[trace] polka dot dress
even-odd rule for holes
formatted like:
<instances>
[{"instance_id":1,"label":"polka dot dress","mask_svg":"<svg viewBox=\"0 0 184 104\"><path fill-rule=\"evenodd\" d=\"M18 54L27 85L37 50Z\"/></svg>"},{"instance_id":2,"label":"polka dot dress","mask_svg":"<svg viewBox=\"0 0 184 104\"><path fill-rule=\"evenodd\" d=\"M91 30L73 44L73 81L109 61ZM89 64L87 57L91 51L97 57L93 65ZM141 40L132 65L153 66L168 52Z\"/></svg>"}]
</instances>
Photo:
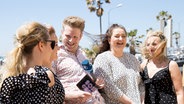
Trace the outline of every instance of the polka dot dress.
<instances>
[{"instance_id":1,"label":"polka dot dress","mask_svg":"<svg viewBox=\"0 0 184 104\"><path fill-rule=\"evenodd\" d=\"M44 104L62 104L64 101L64 89L62 85L55 75L55 85L51 87L47 86L50 81L47 75L46 70L50 70L47 68L39 66L35 66L35 68L36 72L34 76L33 75L23 74L16 76L9 77L4 80L2 86L0 90L0 103L3 104Z\"/></svg>"},{"instance_id":2,"label":"polka dot dress","mask_svg":"<svg viewBox=\"0 0 184 104\"><path fill-rule=\"evenodd\" d=\"M141 93L143 93L144 87L141 85L143 85L139 71L140 65L138 61L132 54L123 52L123 56L118 58L113 55L111 51L107 51L98 55L95 60L93 66L94 75L98 78L99 77L103 78L105 82L105 84L102 95L104 97L105 101L106 104L122 104L118 99L118 98L123 96L124 94L131 99L134 104L141 104L140 97Z\"/></svg>"},{"instance_id":3,"label":"polka dot dress","mask_svg":"<svg viewBox=\"0 0 184 104\"><path fill-rule=\"evenodd\" d=\"M145 104L177 104L177 100L176 95L174 90L173 85L170 74L169 69L169 67L163 69L158 72L151 78L149 78L148 74L147 65L144 69L144 70L141 74L143 80L145 85Z\"/></svg>"}]
</instances>

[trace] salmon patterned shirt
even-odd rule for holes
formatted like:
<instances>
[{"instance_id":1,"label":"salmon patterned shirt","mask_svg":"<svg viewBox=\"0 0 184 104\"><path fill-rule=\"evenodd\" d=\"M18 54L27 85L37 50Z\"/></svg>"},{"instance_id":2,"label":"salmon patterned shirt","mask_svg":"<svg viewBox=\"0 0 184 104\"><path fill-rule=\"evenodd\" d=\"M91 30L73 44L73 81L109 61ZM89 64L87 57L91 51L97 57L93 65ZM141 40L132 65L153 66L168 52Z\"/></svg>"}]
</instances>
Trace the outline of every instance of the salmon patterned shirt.
<instances>
[{"instance_id":1,"label":"salmon patterned shirt","mask_svg":"<svg viewBox=\"0 0 184 104\"><path fill-rule=\"evenodd\" d=\"M63 47L65 46L61 46L59 51L58 52L58 60L53 63L53 67L54 71L63 85L65 89L66 95L70 93L75 93L75 91L79 91L80 90L76 85L86 74L86 73L83 68L81 64L85 59L87 59L83 51L79 49L77 50L76 54L74 54L68 51ZM98 91L96 92L94 97L100 98L100 102L95 104L104 104L103 101L103 99ZM66 103L68 104L81 104L81 102L75 99L71 100ZM88 102L84 103L87 104L87 103Z\"/></svg>"}]
</instances>

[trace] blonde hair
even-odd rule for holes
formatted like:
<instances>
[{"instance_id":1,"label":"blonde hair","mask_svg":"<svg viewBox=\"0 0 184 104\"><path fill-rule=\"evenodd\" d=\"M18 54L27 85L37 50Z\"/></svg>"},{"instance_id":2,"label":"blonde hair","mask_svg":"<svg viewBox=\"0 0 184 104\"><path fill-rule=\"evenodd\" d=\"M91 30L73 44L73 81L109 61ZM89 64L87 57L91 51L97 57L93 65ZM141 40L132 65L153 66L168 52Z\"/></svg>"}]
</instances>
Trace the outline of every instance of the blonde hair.
<instances>
[{"instance_id":1,"label":"blonde hair","mask_svg":"<svg viewBox=\"0 0 184 104\"><path fill-rule=\"evenodd\" d=\"M46 42L46 41L49 37L48 31L47 31L46 27L45 27L39 23L35 22L31 22L24 25L20 26L20 28L18 28L15 36L15 42L14 40L15 46L15 47L10 53L8 56L6 56L5 62L1 69L2 70L3 70L2 76L1 81L2 79L1 83L6 78L10 76L16 76L23 73L26 73L26 69L25 71L26 65L26 59L27 57L31 57L32 51L35 46L41 41Z\"/></svg>"},{"instance_id":2,"label":"blonde hair","mask_svg":"<svg viewBox=\"0 0 184 104\"><path fill-rule=\"evenodd\" d=\"M54 33L55 35L55 30L53 26L49 24L45 24L46 27L48 31L50 36Z\"/></svg>"},{"instance_id":3,"label":"blonde hair","mask_svg":"<svg viewBox=\"0 0 184 104\"><path fill-rule=\"evenodd\" d=\"M142 52L142 54L146 59L150 59L153 57L150 56L148 51L146 47L147 41L150 37L159 37L160 38L160 42L158 47L155 52L156 53L161 47L162 51L157 57L162 56L164 56L165 52L166 52L166 48L167 40L165 36L162 31L159 30L153 31L154 30L150 31L147 33L147 35L146 39L141 48Z\"/></svg>"},{"instance_id":4,"label":"blonde hair","mask_svg":"<svg viewBox=\"0 0 184 104\"><path fill-rule=\"evenodd\" d=\"M73 28L78 28L82 31L80 32L83 32L85 26L85 22L82 18L75 16L70 16L66 18L65 18L63 22L63 29L65 29L65 25L67 25Z\"/></svg>"}]
</instances>

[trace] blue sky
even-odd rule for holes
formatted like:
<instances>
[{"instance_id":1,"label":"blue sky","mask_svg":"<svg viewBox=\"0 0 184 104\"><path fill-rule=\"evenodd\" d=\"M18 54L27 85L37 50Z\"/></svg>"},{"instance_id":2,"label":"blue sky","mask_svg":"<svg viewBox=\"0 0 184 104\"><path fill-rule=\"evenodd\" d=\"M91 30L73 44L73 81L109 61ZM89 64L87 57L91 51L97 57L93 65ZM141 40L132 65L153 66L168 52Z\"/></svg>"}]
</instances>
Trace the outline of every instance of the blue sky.
<instances>
[{"instance_id":1,"label":"blue sky","mask_svg":"<svg viewBox=\"0 0 184 104\"><path fill-rule=\"evenodd\" d=\"M61 34L61 23L65 17L73 15L82 17L86 22L86 26L84 30L92 34L99 34L100 30L99 27L99 19L96 15L96 13L92 13L87 9L86 0L0 0L0 55L4 55L8 52L14 47L13 42L14 35L18 27L26 22L33 21L37 21L41 23L47 23L52 25L55 27L57 35L60 36ZM184 1L182 0L138 0L140 1L134 0L111 0L111 4L102 4L103 10L104 8L104 13L102 17L102 33L105 33L108 27L108 11L113 8L110 13L110 17L109 19L111 24L113 23L117 23L125 26L128 31L135 29L139 30L138 31L138 35L146 34L146 30L150 28L156 29L160 29L160 23L156 20L156 16L158 15L161 10L168 11L168 13L172 15L173 23L173 32L179 32L181 35L180 42L181 45L184 45L184 41L182 41L184 38L184 15L181 10L184 10L184 5L183 7ZM81 42L81 46L86 47L90 46L90 40L86 40L89 38L84 37ZM120 3L122 3L122 7L114 8ZM101 0L103 2L105 1Z\"/></svg>"}]
</instances>

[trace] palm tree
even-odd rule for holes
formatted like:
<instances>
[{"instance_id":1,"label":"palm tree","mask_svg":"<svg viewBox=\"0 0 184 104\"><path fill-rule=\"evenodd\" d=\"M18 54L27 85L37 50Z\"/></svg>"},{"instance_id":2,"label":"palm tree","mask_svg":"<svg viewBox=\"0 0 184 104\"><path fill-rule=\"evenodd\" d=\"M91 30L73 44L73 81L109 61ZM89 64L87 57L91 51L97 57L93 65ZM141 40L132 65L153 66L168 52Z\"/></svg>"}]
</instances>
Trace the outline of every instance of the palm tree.
<instances>
[{"instance_id":1,"label":"palm tree","mask_svg":"<svg viewBox=\"0 0 184 104\"><path fill-rule=\"evenodd\" d=\"M169 15L167 11L163 11L159 12L159 13L156 17L157 20L166 20L167 18L167 20L171 18L172 16L170 14Z\"/></svg>"},{"instance_id":2,"label":"palm tree","mask_svg":"<svg viewBox=\"0 0 184 104\"><path fill-rule=\"evenodd\" d=\"M171 18L172 16L171 15L166 12L168 11L163 11L159 12L159 13L156 17L157 20L166 20L167 18L167 20Z\"/></svg>"},{"instance_id":3,"label":"palm tree","mask_svg":"<svg viewBox=\"0 0 184 104\"><path fill-rule=\"evenodd\" d=\"M96 44L93 44L92 49L96 54L99 53L100 49L100 45Z\"/></svg>"},{"instance_id":4,"label":"palm tree","mask_svg":"<svg viewBox=\"0 0 184 104\"><path fill-rule=\"evenodd\" d=\"M143 42L138 39L145 37L143 36L145 35L138 36L137 38L136 34L137 36L137 31L139 30L135 29L133 31L132 29L129 33L128 31L129 44L127 44L127 48L129 45L130 53L134 55L137 53L135 49L137 47L139 47L140 43L141 43Z\"/></svg>"},{"instance_id":5,"label":"palm tree","mask_svg":"<svg viewBox=\"0 0 184 104\"><path fill-rule=\"evenodd\" d=\"M62 35L60 35L59 38L59 42L63 43L62 42Z\"/></svg>"},{"instance_id":6,"label":"palm tree","mask_svg":"<svg viewBox=\"0 0 184 104\"><path fill-rule=\"evenodd\" d=\"M87 48L84 48L83 51L85 52L86 56L91 62L92 64L96 56L96 52L95 54L94 50L91 50Z\"/></svg>"},{"instance_id":7,"label":"palm tree","mask_svg":"<svg viewBox=\"0 0 184 104\"><path fill-rule=\"evenodd\" d=\"M166 35L165 30L164 30L167 25L167 21L173 17L169 14L168 13L167 11L163 11L159 12L159 13L156 17L157 20L160 21L160 27L162 32ZM168 47L172 47L172 34L167 34L169 35L167 46ZM165 55L167 55L167 48L165 48L166 52L165 50ZM169 30L170 32L171 33L171 29Z\"/></svg>"},{"instance_id":8,"label":"palm tree","mask_svg":"<svg viewBox=\"0 0 184 104\"><path fill-rule=\"evenodd\" d=\"M153 30L154 29L150 27L150 28L146 30L147 34L148 32Z\"/></svg>"},{"instance_id":9,"label":"palm tree","mask_svg":"<svg viewBox=\"0 0 184 104\"><path fill-rule=\"evenodd\" d=\"M168 13L167 11L163 11L159 12L159 13L156 17L156 18L159 22L160 20L161 30L164 31L164 27L167 25L166 20L171 19L173 17L169 14Z\"/></svg>"},{"instance_id":10,"label":"palm tree","mask_svg":"<svg viewBox=\"0 0 184 104\"><path fill-rule=\"evenodd\" d=\"M96 11L96 12L101 12L96 10L100 9L100 8L103 9L101 8L101 4L104 4L101 2L101 0L86 0L86 4L87 4L88 8L90 10L90 12L95 12ZM105 0L105 3L110 3L110 0ZM99 16L102 15L102 13L96 13L99 14L99 15L96 16ZM97 5L96 4L97 3ZM99 8L97 9L97 8ZM97 7L96 7L97 6Z\"/></svg>"},{"instance_id":11,"label":"palm tree","mask_svg":"<svg viewBox=\"0 0 184 104\"><path fill-rule=\"evenodd\" d=\"M104 11L102 7L100 6L104 3L100 1L102 0L86 0L86 5L87 3L88 8L90 11L91 12L95 12L96 10L96 14L99 18L100 24L100 35L102 35L102 27L101 16L103 15L103 11ZM110 0L105 0L105 3L110 3ZM101 36L101 40L102 42L102 38Z\"/></svg>"},{"instance_id":12,"label":"palm tree","mask_svg":"<svg viewBox=\"0 0 184 104\"><path fill-rule=\"evenodd\" d=\"M178 39L180 38L180 33L178 32L174 32L173 34L175 37L176 42L176 46L179 47Z\"/></svg>"}]
</instances>

